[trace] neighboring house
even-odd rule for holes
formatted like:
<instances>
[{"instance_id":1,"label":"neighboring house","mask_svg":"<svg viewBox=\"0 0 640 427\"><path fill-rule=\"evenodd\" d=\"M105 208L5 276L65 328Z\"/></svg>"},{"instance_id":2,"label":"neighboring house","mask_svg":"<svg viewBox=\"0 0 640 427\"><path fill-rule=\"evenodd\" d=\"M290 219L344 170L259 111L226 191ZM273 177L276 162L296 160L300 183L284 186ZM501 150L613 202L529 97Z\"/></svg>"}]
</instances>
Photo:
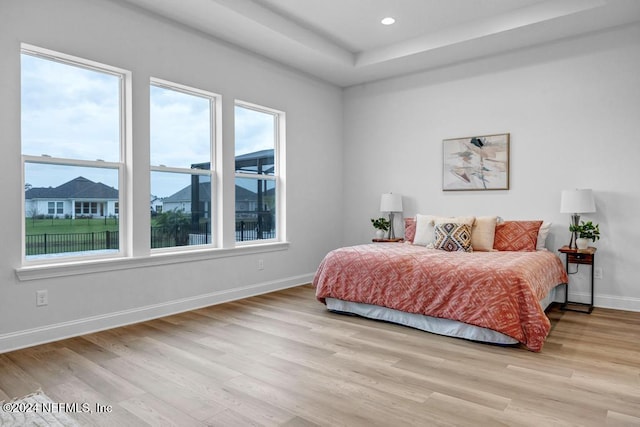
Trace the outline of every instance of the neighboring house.
<instances>
[{"instance_id":1,"label":"neighboring house","mask_svg":"<svg viewBox=\"0 0 640 427\"><path fill-rule=\"evenodd\" d=\"M152 195L151 194L150 203L150 210L152 214L159 214L163 212L163 204L164 198L159 197Z\"/></svg>"},{"instance_id":2,"label":"neighboring house","mask_svg":"<svg viewBox=\"0 0 640 427\"><path fill-rule=\"evenodd\" d=\"M48 217L71 217L90 216L98 218L113 216L118 216L119 212L118 197L118 190L101 183L97 183L80 176L57 187L33 187L25 191L25 217L36 217L42 215Z\"/></svg>"},{"instance_id":3,"label":"neighboring house","mask_svg":"<svg viewBox=\"0 0 640 427\"><path fill-rule=\"evenodd\" d=\"M190 185L163 199L162 207L162 211L165 212L176 210L190 213L196 209L192 209L192 186ZM202 213L204 218L208 218L211 211L210 206L211 201L210 198L210 182L198 183L199 192L198 192L197 196L200 206L198 210Z\"/></svg>"},{"instance_id":4,"label":"neighboring house","mask_svg":"<svg viewBox=\"0 0 640 427\"><path fill-rule=\"evenodd\" d=\"M170 196L162 199L162 211L168 211L177 210L189 213L195 210L192 206L192 199L199 204L198 210L204 218L209 218L211 209L210 202L210 182L198 183L199 193L192 194L192 185L187 186ZM258 199L261 198L263 203L263 212L273 211L275 207L274 190L266 190L258 198L258 193L236 184L235 189L235 210L237 219L256 218L258 210ZM240 155L235 157L235 171L254 174L272 174L274 167L274 149L267 149ZM191 168L206 169L210 168L210 163L191 164Z\"/></svg>"},{"instance_id":5,"label":"neighboring house","mask_svg":"<svg viewBox=\"0 0 640 427\"><path fill-rule=\"evenodd\" d=\"M236 214L236 218L244 218L255 217L257 209L257 194L243 187L235 185L235 196L236 200L235 204ZM165 212L176 210L190 213L195 209L192 209L192 186L189 185L162 200L162 210ZM211 192L210 187L210 182L205 182L198 185L199 190L198 197L200 206L198 210L202 213L202 218L208 218L211 212L210 199ZM269 203L273 200L273 189L266 193L265 198L270 196Z\"/></svg>"}]
</instances>

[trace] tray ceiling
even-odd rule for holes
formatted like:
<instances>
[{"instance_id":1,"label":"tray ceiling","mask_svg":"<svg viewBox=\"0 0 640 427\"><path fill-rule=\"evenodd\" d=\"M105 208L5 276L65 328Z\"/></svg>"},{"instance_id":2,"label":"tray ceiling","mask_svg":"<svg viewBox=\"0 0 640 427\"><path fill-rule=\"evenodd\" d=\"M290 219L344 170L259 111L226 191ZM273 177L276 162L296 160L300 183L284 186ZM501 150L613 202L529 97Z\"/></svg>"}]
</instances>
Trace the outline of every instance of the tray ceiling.
<instances>
[{"instance_id":1,"label":"tray ceiling","mask_svg":"<svg viewBox=\"0 0 640 427\"><path fill-rule=\"evenodd\" d=\"M640 21L640 1L636 0L179 0L120 0L172 20L343 87L433 68L512 50ZM390 26L382 26L379 21L385 16L393 16L397 22Z\"/></svg>"}]
</instances>

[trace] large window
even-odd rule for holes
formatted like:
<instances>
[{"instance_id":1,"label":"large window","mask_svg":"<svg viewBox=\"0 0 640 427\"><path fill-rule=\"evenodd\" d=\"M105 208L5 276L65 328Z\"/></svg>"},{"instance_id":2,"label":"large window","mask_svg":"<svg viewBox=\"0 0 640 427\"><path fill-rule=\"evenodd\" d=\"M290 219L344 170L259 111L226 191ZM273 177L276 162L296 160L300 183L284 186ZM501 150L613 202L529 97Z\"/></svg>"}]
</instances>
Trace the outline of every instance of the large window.
<instances>
[{"instance_id":1,"label":"large window","mask_svg":"<svg viewBox=\"0 0 640 427\"><path fill-rule=\"evenodd\" d=\"M285 240L284 201L284 112L237 100L234 111L235 228L224 228L230 235L222 237L221 201L228 199L219 191L230 186L217 178L225 164L224 158L217 155L219 134L220 96L206 91L154 78L149 83L149 123L135 124L149 127L149 218L128 204L134 188L146 184L132 182L132 167L143 165L145 153L132 149L132 79L129 71L37 47L23 44L21 52L21 129L23 204L23 259L27 265L61 264L80 259L130 256L144 253L145 248L132 240L134 226L150 226L149 250L165 252L185 248L219 247L229 241L233 232L236 242L277 242Z\"/></svg>"},{"instance_id":2,"label":"large window","mask_svg":"<svg viewBox=\"0 0 640 427\"><path fill-rule=\"evenodd\" d=\"M21 56L21 121L24 192L24 259L31 261L64 257L94 255L111 256L120 252L122 231L116 207L122 199L119 189L123 178L124 90L127 71L35 47L23 45Z\"/></svg>"},{"instance_id":3,"label":"large window","mask_svg":"<svg viewBox=\"0 0 640 427\"><path fill-rule=\"evenodd\" d=\"M284 120L284 113L251 104L237 102L235 108L235 236L237 242L281 238L281 212L279 212L280 188L279 179L281 172L279 165L280 150L283 134L282 124Z\"/></svg>"},{"instance_id":4,"label":"large window","mask_svg":"<svg viewBox=\"0 0 640 427\"><path fill-rule=\"evenodd\" d=\"M150 88L151 182L151 248L157 248L213 244L214 237L212 231L215 209L215 192L213 175L214 121L216 95L207 92L164 81L153 79Z\"/></svg>"}]
</instances>

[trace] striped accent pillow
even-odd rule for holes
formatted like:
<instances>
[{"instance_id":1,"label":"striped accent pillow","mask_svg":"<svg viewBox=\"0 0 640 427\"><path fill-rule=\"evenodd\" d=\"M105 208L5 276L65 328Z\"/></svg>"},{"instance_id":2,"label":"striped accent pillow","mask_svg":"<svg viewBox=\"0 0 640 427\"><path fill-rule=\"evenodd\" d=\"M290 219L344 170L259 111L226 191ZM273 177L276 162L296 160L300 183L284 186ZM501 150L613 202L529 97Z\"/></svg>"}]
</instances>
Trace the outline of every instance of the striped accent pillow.
<instances>
[{"instance_id":1,"label":"striped accent pillow","mask_svg":"<svg viewBox=\"0 0 640 427\"><path fill-rule=\"evenodd\" d=\"M472 252L471 239L471 228L468 224L452 223L439 223L434 225L434 248L451 252L461 251L464 252Z\"/></svg>"},{"instance_id":2,"label":"striped accent pillow","mask_svg":"<svg viewBox=\"0 0 640 427\"><path fill-rule=\"evenodd\" d=\"M543 222L544 221L506 221L496 226L494 245L494 249L500 251L535 251L536 248L538 232Z\"/></svg>"}]
</instances>

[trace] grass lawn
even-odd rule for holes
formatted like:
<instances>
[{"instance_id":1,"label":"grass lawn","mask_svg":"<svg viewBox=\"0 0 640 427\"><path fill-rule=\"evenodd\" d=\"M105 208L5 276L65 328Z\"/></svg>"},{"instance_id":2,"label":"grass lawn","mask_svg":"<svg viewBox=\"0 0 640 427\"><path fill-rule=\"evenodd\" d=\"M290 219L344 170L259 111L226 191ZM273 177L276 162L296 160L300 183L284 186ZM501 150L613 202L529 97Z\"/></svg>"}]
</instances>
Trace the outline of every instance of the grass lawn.
<instances>
[{"instance_id":1,"label":"grass lawn","mask_svg":"<svg viewBox=\"0 0 640 427\"><path fill-rule=\"evenodd\" d=\"M118 231L118 221L116 218L98 219L39 219L25 218L26 235L47 234L64 234L109 231Z\"/></svg>"}]
</instances>

